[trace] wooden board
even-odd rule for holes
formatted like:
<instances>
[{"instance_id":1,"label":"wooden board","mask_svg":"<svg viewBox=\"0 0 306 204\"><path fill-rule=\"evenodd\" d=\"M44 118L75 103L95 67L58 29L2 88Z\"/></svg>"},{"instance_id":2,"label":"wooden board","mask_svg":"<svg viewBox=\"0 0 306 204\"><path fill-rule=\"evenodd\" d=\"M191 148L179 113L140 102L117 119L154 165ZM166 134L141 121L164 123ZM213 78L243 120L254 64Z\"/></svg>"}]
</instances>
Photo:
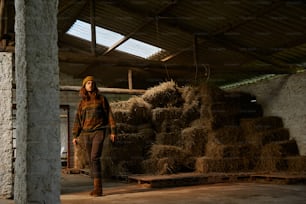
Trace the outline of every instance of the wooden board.
<instances>
[{"instance_id":1,"label":"wooden board","mask_svg":"<svg viewBox=\"0 0 306 204\"><path fill-rule=\"evenodd\" d=\"M299 183L306 184L306 176L305 174L297 175L283 174L277 173L273 173L275 174L255 174L251 176L251 180L255 182L271 183L284 184L295 184Z\"/></svg>"},{"instance_id":2,"label":"wooden board","mask_svg":"<svg viewBox=\"0 0 306 204\"><path fill-rule=\"evenodd\" d=\"M178 173L180 174L160 175L131 175L127 177L130 182L136 181L140 185L145 186L143 187L158 188L176 186L187 186L192 185L211 184L215 183L234 182L249 181L251 174L247 173L228 174L220 173L212 173L208 174L196 173Z\"/></svg>"}]
</instances>

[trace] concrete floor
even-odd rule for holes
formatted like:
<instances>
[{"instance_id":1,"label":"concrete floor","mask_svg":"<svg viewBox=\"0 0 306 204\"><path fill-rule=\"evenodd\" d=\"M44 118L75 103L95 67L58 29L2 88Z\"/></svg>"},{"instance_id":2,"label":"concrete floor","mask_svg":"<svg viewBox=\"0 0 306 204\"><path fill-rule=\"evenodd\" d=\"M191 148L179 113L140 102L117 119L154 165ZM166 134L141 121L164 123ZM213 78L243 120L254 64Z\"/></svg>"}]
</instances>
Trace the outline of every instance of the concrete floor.
<instances>
[{"instance_id":1,"label":"concrete floor","mask_svg":"<svg viewBox=\"0 0 306 204\"><path fill-rule=\"evenodd\" d=\"M91 185L91 181L87 176L77 175L67 175L63 180L61 200L63 204L87 204L104 203L113 204L117 203L124 204L141 204L145 203L150 204L173 204L186 204L221 203L234 204L245 203L250 204L254 203L259 204L259 203L296 204L306 203L306 185L262 184L264 183L230 183L203 185L157 189L148 188L138 185L135 183L111 182L104 181L104 195L106 196L93 198L88 195L92 187ZM74 185L77 181L79 185Z\"/></svg>"},{"instance_id":2,"label":"concrete floor","mask_svg":"<svg viewBox=\"0 0 306 204\"><path fill-rule=\"evenodd\" d=\"M150 204L195 204L216 203L220 204L224 203L229 204L237 204L241 203L254 204L264 203L291 204L297 204L306 203L306 184L296 185L274 184L252 183L228 183L190 186L158 189L147 188L135 183L129 183L122 181L104 181L104 196L100 197L92 197L88 195L92 188L92 181L88 176L80 174L63 174L61 181L61 204L96 204L100 203L117 204L141 204L145 203ZM14 204L13 200L0 200L0 204Z\"/></svg>"}]
</instances>

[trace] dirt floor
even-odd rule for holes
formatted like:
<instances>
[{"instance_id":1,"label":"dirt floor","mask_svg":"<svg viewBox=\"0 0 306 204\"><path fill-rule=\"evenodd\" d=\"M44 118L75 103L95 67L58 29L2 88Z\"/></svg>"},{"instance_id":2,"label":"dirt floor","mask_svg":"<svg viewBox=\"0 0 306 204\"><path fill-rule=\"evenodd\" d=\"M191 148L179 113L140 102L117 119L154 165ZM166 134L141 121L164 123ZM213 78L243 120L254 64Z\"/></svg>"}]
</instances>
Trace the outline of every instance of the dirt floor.
<instances>
[{"instance_id":1,"label":"dirt floor","mask_svg":"<svg viewBox=\"0 0 306 204\"><path fill-rule=\"evenodd\" d=\"M306 184L279 184L250 182L228 183L209 184L189 186L165 188L149 188L134 182L128 182L123 180L111 181L104 181L104 196L100 197L92 197L88 195L92 188L92 182L91 178L83 174L63 174L61 180L61 204L93 204L104 203L113 204L117 203L124 204L141 204L145 203L150 204L187 204L224 203L233 204L246 203L248 204L257 203L297 204L306 203ZM0 204L13 204L13 200L0 200Z\"/></svg>"}]
</instances>

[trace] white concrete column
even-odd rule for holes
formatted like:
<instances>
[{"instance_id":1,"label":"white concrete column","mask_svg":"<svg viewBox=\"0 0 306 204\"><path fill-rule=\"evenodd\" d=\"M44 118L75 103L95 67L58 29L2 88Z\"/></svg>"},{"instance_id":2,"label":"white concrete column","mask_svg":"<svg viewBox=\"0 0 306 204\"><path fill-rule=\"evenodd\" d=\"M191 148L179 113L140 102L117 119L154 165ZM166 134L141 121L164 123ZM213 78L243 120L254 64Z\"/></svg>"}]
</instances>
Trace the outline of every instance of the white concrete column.
<instances>
[{"instance_id":1,"label":"white concrete column","mask_svg":"<svg viewBox=\"0 0 306 204\"><path fill-rule=\"evenodd\" d=\"M8 198L12 197L13 193L13 141L13 125L12 110L13 90L12 92L13 77L12 70L13 72L12 59L12 54L8 53L0 52L0 96L0 132L0 159L1 163L0 170L0 197Z\"/></svg>"},{"instance_id":2,"label":"white concrete column","mask_svg":"<svg viewBox=\"0 0 306 204\"><path fill-rule=\"evenodd\" d=\"M57 12L58 0L15 0L16 17L15 22L16 41L15 54L16 80L16 102L17 106L16 123L16 168L14 198L16 204L32 203L51 204L60 203L60 176L61 171L60 154L60 125L59 92L59 76L58 59L57 36Z\"/></svg>"}]
</instances>

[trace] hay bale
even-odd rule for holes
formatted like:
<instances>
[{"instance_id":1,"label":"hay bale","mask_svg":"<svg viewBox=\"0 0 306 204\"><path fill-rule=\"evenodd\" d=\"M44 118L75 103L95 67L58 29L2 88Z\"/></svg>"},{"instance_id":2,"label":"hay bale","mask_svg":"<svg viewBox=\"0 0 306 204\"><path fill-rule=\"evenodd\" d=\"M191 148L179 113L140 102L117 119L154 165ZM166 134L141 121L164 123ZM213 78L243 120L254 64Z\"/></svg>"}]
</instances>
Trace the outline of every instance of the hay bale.
<instances>
[{"instance_id":1,"label":"hay bale","mask_svg":"<svg viewBox=\"0 0 306 204\"><path fill-rule=\"evenodd\" d=\"M141 97L147 102L152 105L152 108L161 107L181 106L181 105L183 101L177 85L173 80L170 81L162 83L159 85L151 88L146 91Z\"/></svg>"},{"instance_id":2,"label":"hay bale","mask_svg":"<svg viewBox=\"0 0 306 204\"><path fill-rule=\"evenodd\" d=\"M184 102L184 104L190 104L196 101L200 101L200 96L198 87L188 86L184 86L186 87L182 87L178 88L178 89L181 94L181 96Z\"/></svg>"},{"instance_id":3,"label":"hay bale","mask_svg":"<svg viewBox=\"0 0 306 204\"><path fill-rule=\"evenodd\" d=\"M83 132L81 132L80 137L79 135L77 143L78 144L74 145L74 149L75 155L74 153L75 159L75 168L85 169L89 169L90 167L90 157L87 151L86 144L86 138L90 136L87 135L91 133Z\"/></svg>"},{"instance_id":4,"label":"hay bale","mask_svg":"<svg viewBox=\"0 0 306 204\"><path fill-rule=\"evenodd\" d=\"M147 123L151 121L151 116L152 118L151 111L151 105L145 101L144 102L143 98L136 96L132 97L128 100L130 106L128 110L131 112L131 118L130 123L135 125L140 124Z\"/></svg>"},{"instance_id":5,"label":"hay bale","mask_svg":"<svg viewBox=\"0 0 306 204\"><path fill-rule=\"evenodd\" d=\"M160 145L154 144L156 145L153 145L150 151L151 155L151 158L160 158L167 157L176 158L180 160L183 160L191 156L190 155L190 154L181 148L176 146L168 145Z\"/></svg>"},{"instance_id":6,"label":"hay bale","mask_svg":"<svg viewBox=\"0 0 306 204\"><path fill-rule=\"evenodd\" d=\"M102 157L101 161L101 165L102 177L105 178L110 178L114 177L119 174L119 169L118 171L117 164L116 166L110 157L104 157L106 156Z\"/></svg>"},{"instance_id":7,"label":"hay bale","mask_svg":"<svg viewBox=\"0 0 306 204\"><path fill-rule=\"evenodd\" d=\"M166 120L171 120L180 118L180 117L182 113L182 108L174 107L169 107L167 108L156 108L152 110L152 121L154 122L158 122Z\"/></svg>"},{"instance_id":8,"label":"hay bale","mask_svg":"<svg viewBox=\"0 0 306 204\"><path fill-rule=\"evenodd\" d=\"M117 123L128 123L129 120L130 122L131 114L128 110L120 110L116 109L118 110L113 110L113 114L114 118Z\"/></svg>"},{"instance_id":9,"label":"hay bale","mask_svg":"<svg viewBox=\"0 0 306 204\"><path fill-rule=\"evenodd\" d=\"M115 102L111 103L111 105L114 117L117 123L126 123L134 125L150 122L152 117L151 112L151 105L144 101L141 97L135 96L133 97L132 97L126 101Z\"/></svg>"},{"instance_id":10,"label":"hay bale","mask_svg":"<svg viewBox=\"0 0 306 204\"><path fill-rule=\"evenodd\" d=\"M274 142L263 146L261 153L259 163L258 161L257 168L258 170L275 172L273 171L286 171L288 168L288 164L285 158L285 157L292 156L298 156L298 151L296 143L294 140L288 140L290 141Z\"/></svg>"},{"instance_id":11,"label":"hay bale","mask_svg":"<svg viewBox=\"0 0 306 204\"><path fill-rule=\"evenodd\" d=\"M102 166L112 164L112 171L113 169L112 176L116 173L117 175L120 174L119 169L123 167L117 166L122 164L122 160L126 162L128 168L124 171L129 172L134 172L142 169L141 166L141 162L145 157L145 140L142 136L137 133L131 133L127 134L118 134L116 142L112 143L107 140L105 142L102 154L102 162L103 160ZM135 164L134 166L131 164Z\"/></svg>"},{"instance_id":12,"label":"hay bale","mask_svg":"<svg viewBox=\"0 0 306 204\"><path fill-rule=\"evenodd\" d=\"M169 157L164 157L162 158L153 158L143 161L143 168L145 173L150 174L160 175L167 174L172 174L182 172L194 171L195 167L195 158L191 157L189 160L185 160L183 164L181 160L177 160L177 158Z\"/></svg>"},{"instance_id":13,"label":"hay bale","mask_svg":"<svg viewBox=\"0 0 306 204\"><path fill-rule=\"evenodd\" d=\"M225 144L223 145L230 144L245 143L245 138L243 134L242 133L242 129L238 126L226 126L222 128L212 132L209 135L209 139L214 142L218 144Z\"/></svg>"},{"instance_id":14,"label":"hay bale","mask_svg":"<svg viewBox=\"0 0 306 204\"><path fill-rule=\"evenodd\" d=\"M174 132L170 132L168 133L164 132L158 133L156 135L156 144L165 145L170 145L179 146L179 145L181 141L181 133L178 131Z\"/></svg>"},{"instance_id":15,"label":"hay bale","mask_svg":"<svg viewBox=\"0 0 306 204\"><path fill-rule=\"evenodd\" d=\"M234 104L229 104L222 102L224 103L218 103L202 105L200 109L200 116L202 120L206 120L211 128L213 130L226 126L238 126L239 124L239 106Z\"/></svg>"},{"instance_id":16,"label":"hay bale","mask_svg":"<svg viewBox=\"0 0 306 204\"><path fill-rule=\"evenodd\" d=\"M154 126L154 127L159 133L161 130L161 126L164 121L172 121L176 119L179 119L182 113L182 108L172 107L168 107L170 108L156 108L152 110L152 122Z\"/></svg>"},{"instance_id":17,"label":"hay bale","mask_svg":"<svg viewBox=\"0 0 306 204\"><path fill-rule=\"evenodd\" d=\"M84 145L80 145L80 143L76 144L78 145L74 145L74 168L79 169L84 169L89 168L89 158L88 154Z\"/></svg>"},{"instance_id":18,"label":"hay bale","mask_svg":"<svg viewBox=\"0 0 306 204\"><path fill-rule=\"evenodd\" d=\"M218 144L214 142L209 141L206 146L206 156L214 158L228 158L232 157L245 158L252 158L256 156L258 151L258 149L254 146L250 144L229 144L231 145Z\"/></svg>"},{"instance_id":19,"label":"hay bale","mask_svg":"<svg viewBox=\"0 0 306 204\"><path fill-rule=\"evenodd\" d=\"M121 110L128 110L130 106L129 101L117 101L115 102L110 102L110 106L112 110L112 111Z\"/></svg>"},{"instance_id":20,"label":"hay bale","mask_svg":"<svg viewBox=\"0 0 306 204\"><path fill-rule=\"evenodd\" d=\"M250 165L250 161L246 158L224 158L220 159L212 158L205 156L204 157L200 157L196 159L195 168L195 172L201 173L220 172L228 173L229 172L237 172L248 171L252 170L252 166Z\"/></svg>"},{"instance_id":21,"label":"hay bale","mask_svg":"<svg viewBox=\"0 0 306 204\"><path fill-rule=\"evenodd\" d=\"M145 174L158 174L159 170L157 167L157 164L159 159L157 158L149 158L147 159L142 161L141 166L142 164L142 168Z\"/></svg>"},{"instance_id":22,"label":"hay bale","mask_svg":"<svg viewBox=\"0 0 306 204\"><path fill-rule=\"evenodd\" d=\"M151 124L144 124L142 125L138 125L137 128L137 132L139 136L140 137L144 139L146 141L147 141L151 142L155 140L156 136L155 137L155 132Z\"/></svg>"},{"instance_id":23,"label":"hay bale","mask_svg":"<svg viewBox=\"0 0 306 204\"><path fill-rule=\"evenodd\" d=\"M287 171L288 167L288 165L285 159L280 157L274 157L271 156L264 158L262 156L256 166L256 170L262 172L274 172L283 171Z\"/></svg>"},{"instance_id":24,"label":"hay bale","mask_svg":"<svg viewBox=\"0 0 306 204\"><path fill-rule=\"evenodd\" d=\"M294 156L298 156L299 154L298 148L295 140L291 139L293 140L291 140L276 142L271 143L264 146L263 145L262 151L261 153L263 157L273 156L278 157Z\"/></svg>"},{"instance_id":25,"label":"hay bale","mask_svg":"<svg viewBox=\"0 0 306 204\"><path fill-rule=\"evenodd\" d=\"M182 120L178 119L174 119L172 120L165 120L161 123L160 128L156 129L160 132L167 132L165 133L172 132L179 132L185 125Z\"/></svg>"},{"instance_id":26,"label":"hay bale","mask_svg":"<svg viewBox=\"0 0 306 204\"><path fill-rule=\"evenodd\" d=\"M200 97L201 99L201 104L212 104L216 103L223 102L225 98L224 97L225 91L222 90L216 86L211 84L205 83L201 83L198 88Z\"/></svg>"},{"instance_id":27,"label":"hay bale","mask_svg":"<svg viewBox=\"0 0 306 204\"><path fill-rule=\"evenodd\" d=\"M118 122L116 123L117 133L119 134L132 133L136 133L138 131L137 126L124 123L120 123Z\"/></svg>"},{"instance_id":28,"label":"hay bale","mask_svg":"<svg viewBox=\"0 0 306 204\"><path fill-rule=\"evenodd\" d=\"M189 153L185 151L181 148L176 146L168 145L160 145L154 144L151 149L150 152L150 158L149 158L151 162L155 162L154 165L158 166L156 165L164 166L159 164L158 163L160 159L168 158L170 160L165 160L168 161L174 161L174 166L171 168L177 171L175 172L184 171L190 171L194 169L194 160ZM154 172L156 173L160 172L160 168ZM145 169L150 168L150 164L149 167L145 167ZM147 165L147 162L143 163Z\"/></svg>"},{"instance_id":29,"label":"hay bale","mask_svg":"<svg viewBox=\"0 0 306 204\"><path fill-rule=\"evenodd\" d=\"M284 128L278 128L276 129L264 131L257 133L253 134L249 134L247 137L248 142L258 146L262 146L268 144L272 142L282 141L289 140L289 133L288 129Z\"/></svg>"},{"instance_id":30,"label":"hay bale","mask_svg":"<svg viewBox=\"0 0 306 204\"><path fill-rule=\"evenodd\" d=\"M184 104L181 117L180 117L184 124L185 124L184 126L186 127L193 121L199 118L200 118L200 105L199 101L194 101L188 104Z\"/></svg>"},{"instance_id":31,"label":"hay bale","mask_svg":"<svg viewBox=\"0 0 306 204\"><path fill-rule=\"evenodd\" d=\"M257 133L265 131L275 129L284 127L283 126L283 122L281 118L280 117L272 116L267 116L269 117L264 117L248 119L241 119L240 121L240 125L242 128L245 135L257 134Z\"/></svg>"},{"instance_id":32,"label":"hay bale","mask_svg":"<svg viewBox=\"0 0 306 204\"><path fill-rule=\"evenodd\" d=\"M176 164L175 166L175 160L172 158L164 157L166 158L163 158L159 159L156 166L157 166L157 171L156 173L160 175L167 174L171 174L176 173L178 172L178 168Z\"/></svg>"},{"instance_id":33,"label":"hay bale","mask_svg":"<svg viewBox=\"0 0 306 204\"><path fill-rule=\"evenodd\" d=\"M208 135L207 130L204 126L191 126L193 127L189 127L182 130L181 145L184 150L194 156L203 156L205 153L205 147L207 143L208 139Z\"/></svg>"},{"instance_id":34,"label":"hay bale","mask_svg":"<svg viewBox=\"0 0 306 204\"><path fill-rule=\"evenodd\" d=\"M306 156L293 156L289 157L286 157L285 160L286 160L288 165L288 169L286 170L293 172L306 172Z\"/></svg>"}]
</instances>

